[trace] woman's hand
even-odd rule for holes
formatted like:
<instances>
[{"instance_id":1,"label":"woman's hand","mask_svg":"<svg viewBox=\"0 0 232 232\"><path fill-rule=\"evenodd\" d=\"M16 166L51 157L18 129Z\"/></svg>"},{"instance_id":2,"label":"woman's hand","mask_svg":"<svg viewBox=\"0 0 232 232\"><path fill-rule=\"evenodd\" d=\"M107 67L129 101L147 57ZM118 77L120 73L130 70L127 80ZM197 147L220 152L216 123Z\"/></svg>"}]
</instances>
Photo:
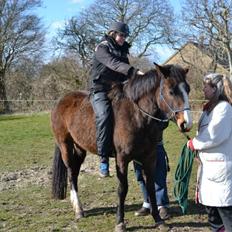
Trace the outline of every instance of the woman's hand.
<instances>
[{"instance_id":1,"label":"woman's hand","mask_svg":"<svg viewBox=\"0 0 232 232\"><path fill-rule=\"evenodd\" d=\"M187 146L191 151L195 151L194 144L193 146L193 141L192 139L188 140L187 145Z\"/></svg>"}]
</instances>

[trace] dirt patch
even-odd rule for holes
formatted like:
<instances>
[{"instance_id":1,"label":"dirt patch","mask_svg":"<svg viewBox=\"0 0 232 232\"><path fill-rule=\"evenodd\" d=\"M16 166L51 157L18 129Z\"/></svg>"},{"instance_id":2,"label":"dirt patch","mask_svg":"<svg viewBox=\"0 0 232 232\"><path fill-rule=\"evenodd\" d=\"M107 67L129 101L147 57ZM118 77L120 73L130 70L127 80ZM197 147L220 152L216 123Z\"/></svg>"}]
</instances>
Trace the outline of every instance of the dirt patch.
<instances>
[{"instance_id":1,"label":"dirt patch","mask_svg":"<svg viewBox=\"0 0 232 232\"><path fill-rule=\"evenodd\" d=\"M48 167L38 166L32 168L10 172L7 172L1 173L0 182L0 191L8 190L13 188L16 189L28 186L28 185L35 184L41 186L47 186L47 184L51 181L52 175L52 167ZM98 173L99 160L97 156L93 155L88 155L84 163L81 168L81 172L89 173L90 174L97 175ZM81 179L81 174L80 177Z\"/></svg>"},{"instance_id":2,"label":"dirt patch","mask_svg":"<svg viewBox=\"0 0 232 232\"><path fill-rule=\"evenodd\" d=\"M51 172L49 168L43 167L33 167L33 168L22 170L11 172L6 172L1 174L0 185L0 191L8 190L13 188L16 189L24 187L31 184L35 184L43 186L47 183L51 177Z\"/></svg>"}]
</instances>

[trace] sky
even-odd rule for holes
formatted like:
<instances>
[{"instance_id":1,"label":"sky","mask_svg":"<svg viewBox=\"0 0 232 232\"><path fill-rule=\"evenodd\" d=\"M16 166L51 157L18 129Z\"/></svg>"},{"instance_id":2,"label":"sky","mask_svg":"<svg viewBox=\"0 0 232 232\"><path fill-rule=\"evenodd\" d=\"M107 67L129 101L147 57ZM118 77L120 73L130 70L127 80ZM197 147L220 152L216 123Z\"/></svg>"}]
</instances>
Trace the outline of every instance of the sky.
<instances>
[{"instance_id":1,"label":"sky","mask_svg":"<svg viewBox=\"0 0 232 232\"><path fill-rule=\"evenodd\" d=\"M41 19L44 25L49 33L46 35L48 41L53 37L51 36L55 35L56 31L58 28L62 28L67 20L76 15L82 10L83 10L89 6L90 4L94 2L94 0L42 0L43 4L42 7L37 10L37 14ZM159 55L161 64L163 62L175 52L167 46L157 47L157 51ZM175 11L178 12L180 8L180 1L182 0L170 0L171 3L174 8Z\"/></svg>"},{"instance_id":2,"label":"sky","mask_svg":"<svg viewBox=\"0 0 232 232\"><path fill-rule=\"evenodd\" d=\"M89 6L95 0L42 0L43 4L42 7L38 8L37 12L39 17L41 17L43 24L47 27L48 27L50 32L54 32L56 29L62 27L67 20L76 15L82 10Z\"/></svg>"}]
</instances>

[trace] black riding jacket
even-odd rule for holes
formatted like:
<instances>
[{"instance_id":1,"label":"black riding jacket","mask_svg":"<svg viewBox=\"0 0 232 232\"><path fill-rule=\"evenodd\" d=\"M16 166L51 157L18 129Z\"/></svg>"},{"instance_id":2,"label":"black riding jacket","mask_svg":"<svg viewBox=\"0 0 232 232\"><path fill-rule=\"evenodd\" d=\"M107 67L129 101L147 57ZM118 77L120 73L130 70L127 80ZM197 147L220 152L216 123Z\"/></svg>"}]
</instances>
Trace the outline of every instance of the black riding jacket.
<instances>
[{"instance_id":1,"label":"black riding jacket","mask_svg":"<svg viewBox=\"0 0 232 232\"><path fill-rule=\"evenodd\" d=\"M127 56L129 53L129 49L130 45L126 42L120 47L111 36L105 35L104 39L100 42L96 48L92 63L92 67L90 75L91 79L91 86L90 90L93 92L104 91L108 91L111 87L113 83L117 82L121 82L126 80L134 69L130 64Z\"/></svg>"}]
</instances>

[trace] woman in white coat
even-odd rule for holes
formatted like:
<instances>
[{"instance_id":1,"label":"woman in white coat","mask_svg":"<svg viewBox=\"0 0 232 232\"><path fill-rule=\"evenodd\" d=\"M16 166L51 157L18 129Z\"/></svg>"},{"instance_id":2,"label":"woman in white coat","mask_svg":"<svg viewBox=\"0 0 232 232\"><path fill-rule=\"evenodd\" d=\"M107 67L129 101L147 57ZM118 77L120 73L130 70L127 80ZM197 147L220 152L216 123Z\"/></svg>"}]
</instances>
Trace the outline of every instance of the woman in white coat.
<instances>
[{"instance_id":1,"label":"woman in white coat","mask_svg":"<svg viewBox=\"0 0 232 232\"><path fill-rule=\"evenodd\" d=\"M228 78L220 74L212 73L204 77L204 85L203 90L205 97L208 101L204 107L202 115L199 121L197 136L191 140L188 141L188 147L192 150L197 150L198 152L200 163L198 175L197 197L200 203L206 206L206 210L208 214L208 218L212 231L225 231L232 232L232 105L232 85Z\"/></svg>"}]
</instances>

